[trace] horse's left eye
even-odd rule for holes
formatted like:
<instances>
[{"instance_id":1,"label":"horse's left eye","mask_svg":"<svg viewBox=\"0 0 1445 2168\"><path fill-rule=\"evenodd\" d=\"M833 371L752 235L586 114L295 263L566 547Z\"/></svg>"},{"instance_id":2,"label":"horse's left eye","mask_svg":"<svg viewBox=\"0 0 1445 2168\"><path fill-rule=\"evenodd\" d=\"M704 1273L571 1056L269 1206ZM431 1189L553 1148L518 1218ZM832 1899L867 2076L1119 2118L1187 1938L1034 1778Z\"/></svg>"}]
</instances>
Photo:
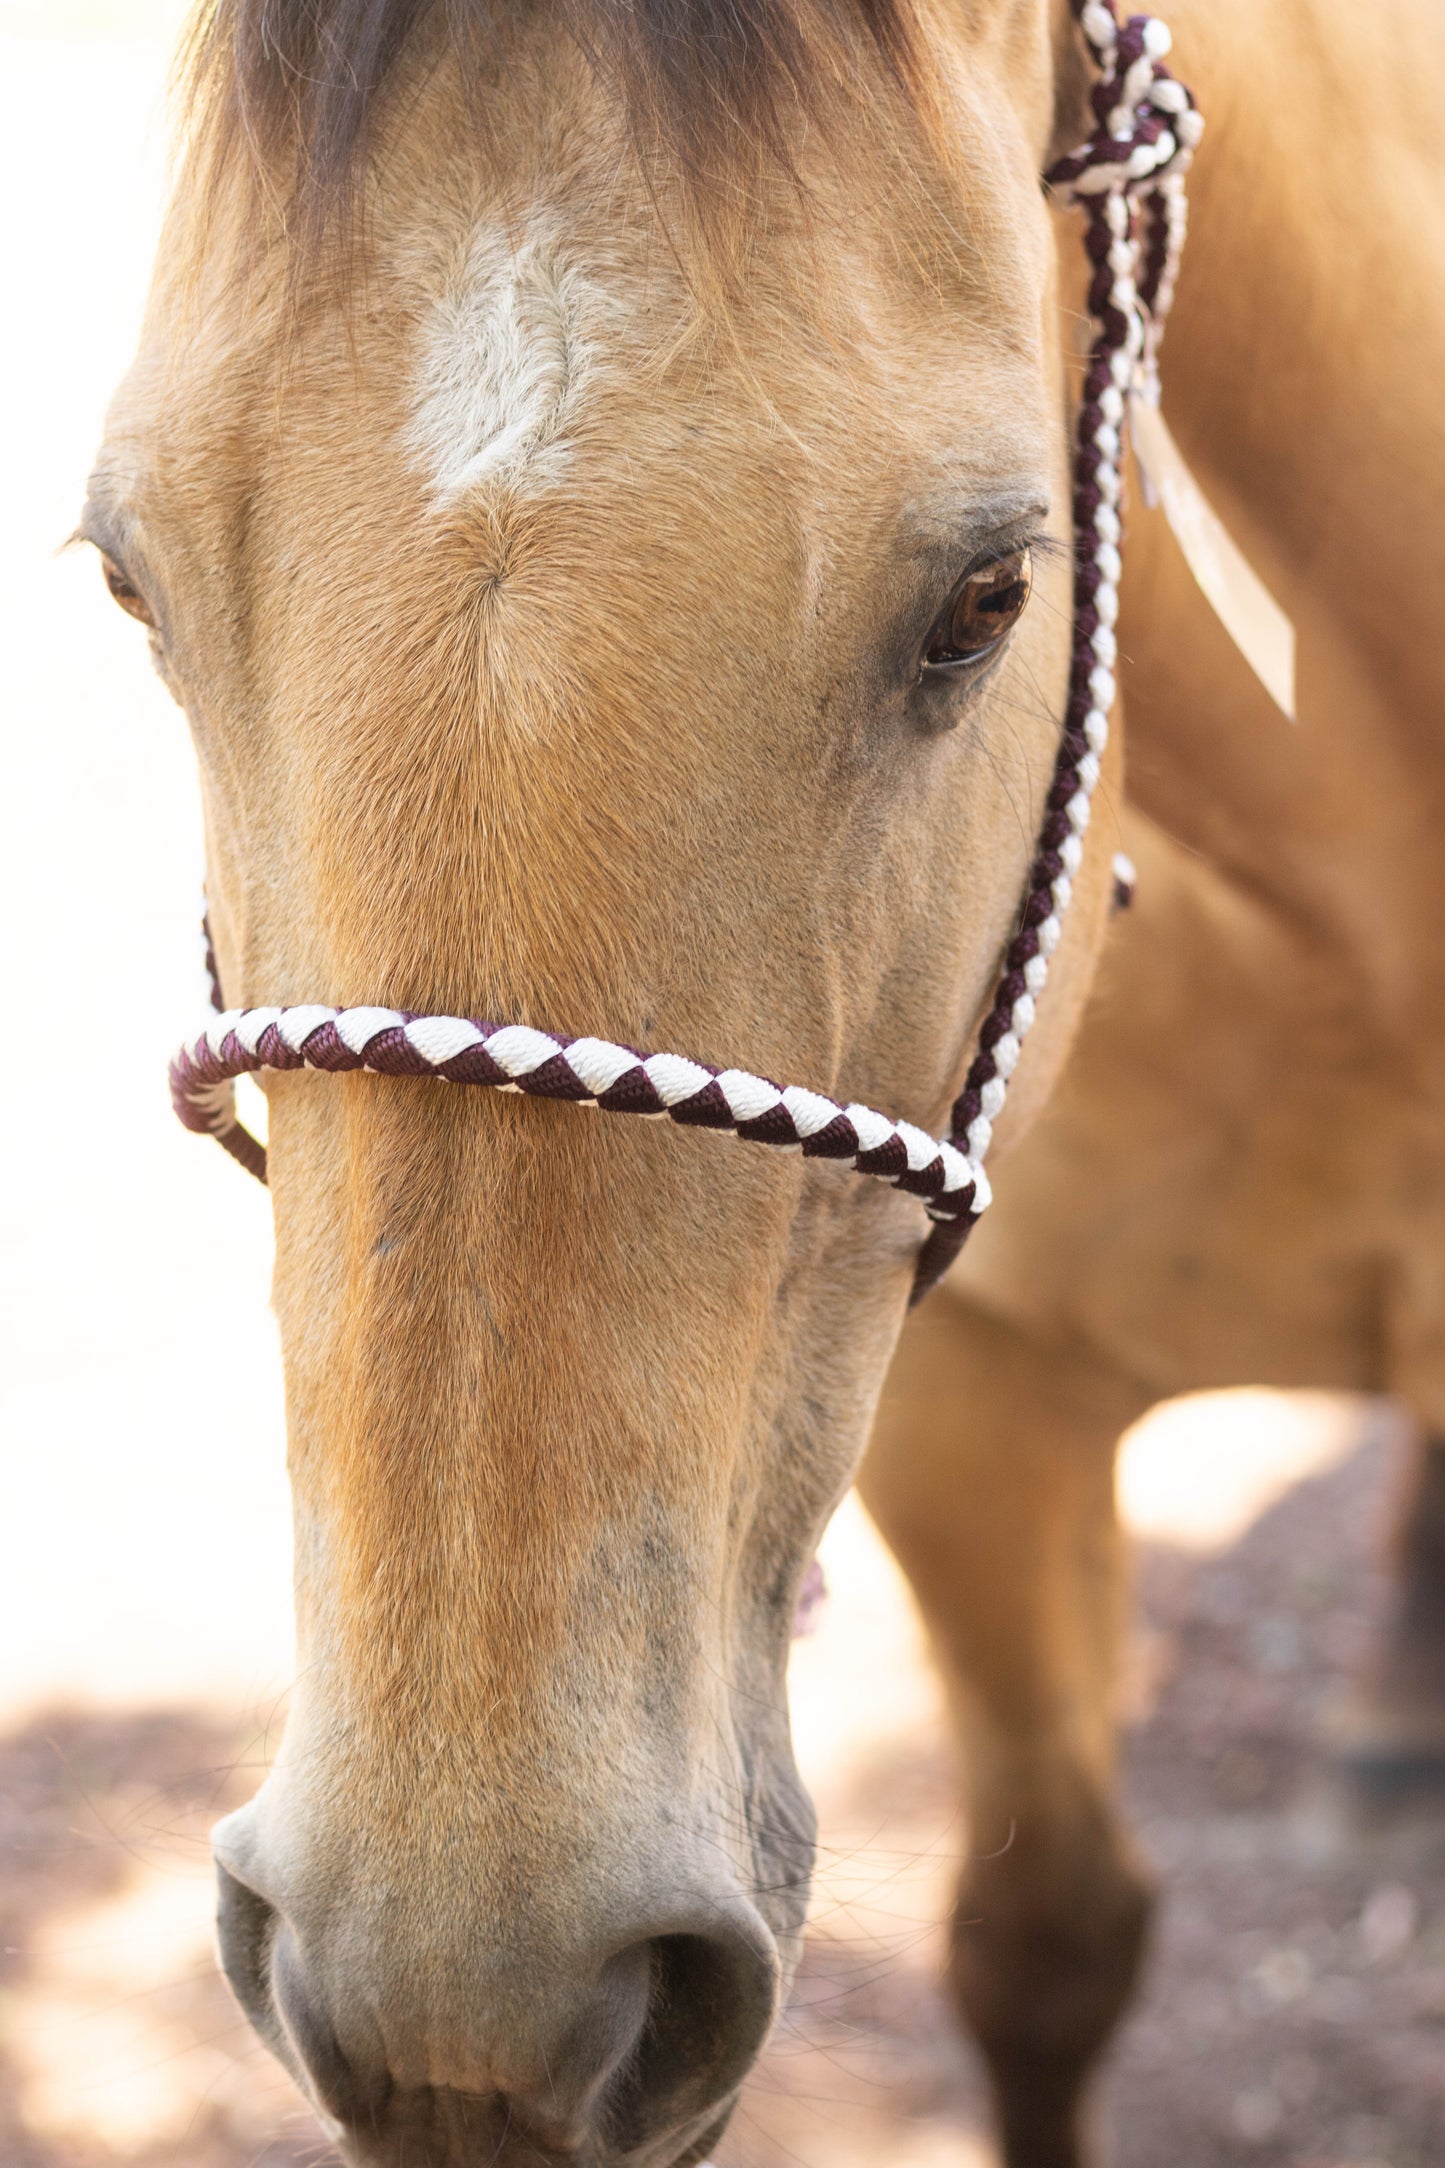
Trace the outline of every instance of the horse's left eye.
<instances>
[{"instance_id":1,"label":"horse's left eye","mask_svg":"<svg viewBox=\"0 0 1445 2168\"><path fill-rule=\"evenodd\" d=\"M156 623L153 613L142 595L115 561L102 553L101 562L103 575L108 591L124 611L153 629Z\"/></svg>"},{"instance_id":2,"label":"horse's left eye","mask_svg":"<svg viewBox=\"0 0 1445 2168\"><path fill-rule=\"evenodd\" d=\"M999 645L1023 612L1031 591L1031 557L1024 547L970 573L960 582L930 634L924 657L925 670L946 670L984 658Z\"/></svg>"}]
</instances>

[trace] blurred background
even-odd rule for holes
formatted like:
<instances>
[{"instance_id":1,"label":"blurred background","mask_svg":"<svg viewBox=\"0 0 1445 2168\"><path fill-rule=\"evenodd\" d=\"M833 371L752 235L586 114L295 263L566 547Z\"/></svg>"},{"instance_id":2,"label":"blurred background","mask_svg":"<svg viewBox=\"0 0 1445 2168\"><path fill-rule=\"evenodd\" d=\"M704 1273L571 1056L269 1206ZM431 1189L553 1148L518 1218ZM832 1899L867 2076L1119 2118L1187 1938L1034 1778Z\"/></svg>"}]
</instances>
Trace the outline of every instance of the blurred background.
<instances>
[{"instance_id":1,"label":"blurred background","mask_svg":"<svg viewBox=\"0 0 1445 2168\"><path fill-rule=\"evenodd\" d=\"M0 0L9 333L0 350L7 432L4 515L3 972L18 1030L4 1066L3 1560L0 1564L0 2168L277 2168L329 2158L305 2107L240 2022L213 1969L206 1829L259 1782L282 1722L290 1664L289 1533L266 1195L169 1115L167 1053L204 1001L198 932L202 844L183 720L148 669L141 632L107 602L90 552L66 551L107 397L133 346L164 191L166 70L184 8L173 0ZM1384 1601L1383 1538L1402 1451L1391 1411L1365 1402L1244 1392L1176 1403L1132 1433L1121 1461L1121 1505L1138 1541L1139 1617L1124 1684L1126 1790L1166 1896L1146 1991L1110 2069L1101 2106L1122 2168L1437 2168L1445 2158L1445 1819L1429 1801L1362 1802L1332 1761L1333 1727ZM718 2168L988 2168L979 2077L937 1986L951 1882L965 1848L940 1706L908 1595L858 1507L848 1504L824 1547L831 1597L818 1632L796 1648L793 1688L799 1756L823 1813L817 1898L799 1990L728 2137Z\"/></svg>"}]
</instances>

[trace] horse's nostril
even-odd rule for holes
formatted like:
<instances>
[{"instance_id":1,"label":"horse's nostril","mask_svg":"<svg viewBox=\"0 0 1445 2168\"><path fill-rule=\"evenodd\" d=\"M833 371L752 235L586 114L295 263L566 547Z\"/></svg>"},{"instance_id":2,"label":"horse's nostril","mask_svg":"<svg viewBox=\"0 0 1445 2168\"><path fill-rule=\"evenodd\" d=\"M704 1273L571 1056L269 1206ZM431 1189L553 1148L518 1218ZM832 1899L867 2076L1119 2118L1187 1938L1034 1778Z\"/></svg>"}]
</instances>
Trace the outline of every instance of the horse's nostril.
<instances>
[{"instance_id":1,"label":"horse's nostril","mask_svg":"<svg viewBox=\"0 0 1445 2168\"><path fill-rule=\"evenodd\" d=\"M252 2023L267 2034L261 2015L269 2007L268 1978L271 1948L277 1917L271 1904L217 1857L217 1932L221 1964L234 1993Z\"/></svg>"},{"instance_id":2,"label":"horse's nostril","mask_svg":"<svg viewBox=\"0 0 1445 2168\"><path fill-rule=\"evenodd\" d=\"M610 2136L620 2151L637 2147L666 2130L679 2128L727 2102L762 2046L774 2014L778 1972L776 1954L762 1939L731 1929L664 1935L650 1943L651 1988L647 2019L635 2051L613 2088L607 2115Z\"/></svg>"},{"instance_id":3,"label":"horse's nostril","mask_svg":"<svg viewBox=\"0 0 1445 2168\"><path fill-rule=\"evenodd\" d=\"M372 2113L383 2104L390 2089L387 2077L364 2079L344 2056L323 2007L308 1986L293 1932L285 1919L267 1899L217 1858L218 1900L217 1925L220 1956L225 1974L248 2019L272 2051L307 2083L317 2106L335 2116Z\"/></svg>"}]
</instances>

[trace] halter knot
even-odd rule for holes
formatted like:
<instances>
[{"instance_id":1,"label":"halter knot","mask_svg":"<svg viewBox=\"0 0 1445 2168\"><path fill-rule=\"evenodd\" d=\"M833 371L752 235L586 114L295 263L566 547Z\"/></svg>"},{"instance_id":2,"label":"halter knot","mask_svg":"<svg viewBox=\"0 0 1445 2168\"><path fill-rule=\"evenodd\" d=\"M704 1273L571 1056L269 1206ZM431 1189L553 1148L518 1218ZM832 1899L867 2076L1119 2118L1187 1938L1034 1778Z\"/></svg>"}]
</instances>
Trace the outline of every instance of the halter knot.
<instances>
[{"instance_id":1,"label":"halter knot","mask_svg":"<svg viewBox=\"0 0 1445 2168\"><path fill-rule=\"evenodd\" d=\"M1187 88L1164 65L1173 42L1168 26L1157 18L1136 14L1120 25L1110 0L1087 0L1075 12L1100 74L1089 99L1098 125L1084 144L1056 162L1045 178L1066 204L1110 193L1137 193L1158 185L1168 174L1182 179L1203 130L1203 121Z\"/></svg>"}]
</instances>

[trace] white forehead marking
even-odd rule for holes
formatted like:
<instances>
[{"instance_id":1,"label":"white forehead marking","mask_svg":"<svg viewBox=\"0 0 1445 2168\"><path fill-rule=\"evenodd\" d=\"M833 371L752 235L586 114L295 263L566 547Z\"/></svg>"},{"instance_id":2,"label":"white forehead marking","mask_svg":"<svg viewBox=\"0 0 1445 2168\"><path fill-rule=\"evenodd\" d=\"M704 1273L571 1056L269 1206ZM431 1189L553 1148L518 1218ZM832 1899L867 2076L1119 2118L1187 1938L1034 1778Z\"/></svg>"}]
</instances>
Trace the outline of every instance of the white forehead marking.
<instances>
[{"instance_id":1,"label":"white forehead marking","mask_svg":"<svg viewBox=\"0 0 1445 2168\"><path fill-rule=\"evenodd\" d=\"M596 347L588 332L604 309L601 293L549 241L538 238L515 247L497 233L477 234L461 271L449 284L423 327L414 408L406 436L445 499L486 484L515 484L527 468L540 480L566 457L566 428L596 361Z\"/></svg>"}]
</instances>

